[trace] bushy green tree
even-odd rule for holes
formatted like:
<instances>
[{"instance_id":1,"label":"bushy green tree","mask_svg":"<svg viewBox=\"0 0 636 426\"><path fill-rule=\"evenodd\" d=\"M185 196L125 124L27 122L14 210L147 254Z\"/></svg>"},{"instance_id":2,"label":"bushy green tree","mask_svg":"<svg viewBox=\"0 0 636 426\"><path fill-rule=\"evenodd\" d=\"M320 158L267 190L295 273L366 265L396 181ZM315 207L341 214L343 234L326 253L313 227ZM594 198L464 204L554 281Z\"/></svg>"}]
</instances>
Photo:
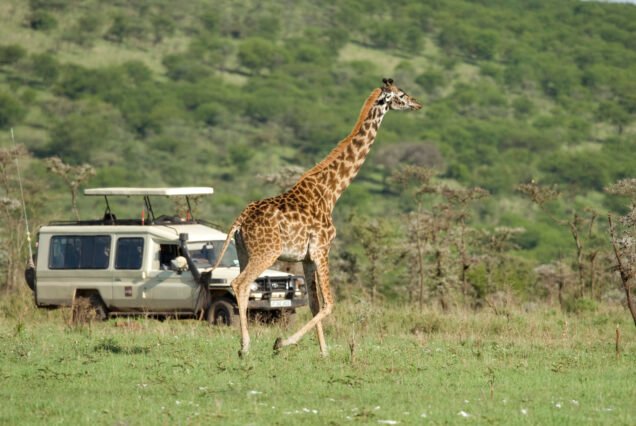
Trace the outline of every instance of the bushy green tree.
<instances>
[{"instance_id":1,"label":"bushy green tree","mask_svg":"<svg viewBox=\"0 0 636 426\"><path fill-rule=\"evenodd\" d=\"M288 61L288 53L283 49L277 46L271 41L260 38L252 38L244 40L239 47L237 55L240 64L252 72L258 74L264 70L272 70Z\"/></svg>"},{"instance_id":2,"label":"bushy green tree","mask_svg":"<svg viewBox=\"0 0 636 426\"><path fill-rule=\"evenodd\" d=\"M11 65L17 62L21 59L26 56L26 50L20 45L13 44L11 45L4 45L0 46L0 66L5 65Z\"/></svg>"},{"instance_id":3,"label":"bushy green tree","mask_svg":"<svg viewBox=\"0 0 636 426\"><path fill-rule=\"evenodd\" d=\"M31 13L28 18L28 24L31 29L41 31L49 31L57 28L58 24L57 19L50 13L46 11L42 10L38 10Z\"/></svg>"}]
</instances>

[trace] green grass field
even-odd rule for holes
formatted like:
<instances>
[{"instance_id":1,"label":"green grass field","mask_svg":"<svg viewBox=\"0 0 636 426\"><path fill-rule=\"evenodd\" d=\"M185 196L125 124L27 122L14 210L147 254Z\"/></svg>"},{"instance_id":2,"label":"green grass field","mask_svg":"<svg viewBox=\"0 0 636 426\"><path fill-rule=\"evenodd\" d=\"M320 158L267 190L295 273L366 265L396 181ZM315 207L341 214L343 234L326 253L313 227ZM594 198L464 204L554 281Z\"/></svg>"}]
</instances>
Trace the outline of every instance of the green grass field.
<instances>
[{"instance_id":1,"label":"green grass field","mask_svg":"<svg viewBox=\"0 0 636 426\"><path fill-rule=\"evenodd\" d=\"M507 315L464 311L445 314L429 309L423 312L401 307L373 308L367 305L341 303L325 326L331 355L323 360L313 334L275 356L271 348L276 337L289 333L280 326L251 325L252 351L247 359L238 359L238 328L213 328L192 320L117 319L81 327L67 326L68 310L37 311L26 306L11 306L5 299L0 306L0 424L100 424L111 425L172 424L453 424L474 423L515 424L636 424L636 396L636 331L627 312L619 308L603 308L599 313L569 316L548 308L532 313L512 312ZM621 331L620 356L615 353L615 331L618 324ZM308 312L302 311L296 325L307 318Z\"/></svg>"}]
</instances>

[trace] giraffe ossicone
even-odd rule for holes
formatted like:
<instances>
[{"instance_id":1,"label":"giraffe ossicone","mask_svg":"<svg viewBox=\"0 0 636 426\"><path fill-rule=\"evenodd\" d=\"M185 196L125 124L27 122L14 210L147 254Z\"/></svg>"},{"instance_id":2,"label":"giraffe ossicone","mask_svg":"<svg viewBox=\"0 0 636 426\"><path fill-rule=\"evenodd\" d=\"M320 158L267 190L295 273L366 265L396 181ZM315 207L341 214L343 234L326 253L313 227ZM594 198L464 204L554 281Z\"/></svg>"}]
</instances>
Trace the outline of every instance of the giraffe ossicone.
<instances>
[{"instance_id":1,"label":"giraffe ossicone","mask_svg":"<svg viewBox=\"0 0 636 426\"><path fill-rule=\"evenodd\" d=\"M279 195L250 203L237 218L230 229L219 259L221 259L231 240L235 236L242 271L231 283L238 304L241 333L241 349L239 354L244 355L249 351L250 341L247 325L247 307L250 291L249 286L260 274L277 260L302 262L307 286L310 307L313 317L295 333L286 339L277 339L274 350L296 343L310 330L316 327L321 353L326 356L327 350L321 321L332 312L334 301L329 282L328 257L331 243L337 234L332 219L332 212L337 201L359 171L374 141L385 114L391 110L403 111L418 110L422 107L417 101L393 84L393 80L385 78L381 87L374 90L364 103L354 128L323 160L303 174L291 189Z\"/></svg>"}]
</instances>

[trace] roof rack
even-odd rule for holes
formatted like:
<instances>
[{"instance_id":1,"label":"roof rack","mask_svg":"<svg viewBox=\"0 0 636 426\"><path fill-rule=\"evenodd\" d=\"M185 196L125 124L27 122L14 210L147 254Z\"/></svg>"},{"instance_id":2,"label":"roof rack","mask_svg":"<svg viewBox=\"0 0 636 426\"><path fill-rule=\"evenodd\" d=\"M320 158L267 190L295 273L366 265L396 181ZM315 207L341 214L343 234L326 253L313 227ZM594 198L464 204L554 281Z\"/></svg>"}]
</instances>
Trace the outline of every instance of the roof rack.
<instances>
[{"instance_id":1,"label":"roof rack","mask_svg":"<svg viewBox=\"0 0 636 426\"><path fill-rule=\"evenodd\" d=\"M104 188L90 188L84 190L84 194L88 196L104 196L106 204L106 209L104 217L109 219L114 225L114 215L112 215L108 200L108 196L143 196L146 207L150 215L151 222L155 222L155 217L150 200L150 196L185 196L188 208L188 215L191 220L195 221L192 211L189 196L210 195L214 193L213 187L159 187L155 188L137 187L106 187Z\"/></svg>"},{"instance_id":2,"label":"roof rack","mask_svg":"<svg viewBox=\"0 0 636 426\"><path fill-rule=\"evenodd\" d=\"M84 190L84 194L88 196L111 196L115 195L120 196L183 196L206 195L210 195L214 193L213 187L159 187L155 188L135 187L106 187L104 188L93 188Z\"/></svg>"}]
</instances>

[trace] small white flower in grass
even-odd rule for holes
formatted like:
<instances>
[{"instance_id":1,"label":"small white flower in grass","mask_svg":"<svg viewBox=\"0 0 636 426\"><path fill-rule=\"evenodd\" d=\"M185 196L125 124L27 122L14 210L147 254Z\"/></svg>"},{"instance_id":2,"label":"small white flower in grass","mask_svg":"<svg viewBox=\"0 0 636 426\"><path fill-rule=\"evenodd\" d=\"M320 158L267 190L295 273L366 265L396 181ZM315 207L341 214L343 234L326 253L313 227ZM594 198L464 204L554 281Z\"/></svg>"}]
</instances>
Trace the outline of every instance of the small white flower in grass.
<instances>
[{"instance_id":1,"label":"small white flower in grass","mask_svg":"<svg viewBox=\"0 0 636 426\"><path fill-rule=\"evenodd\" d=\"M426 418L428 417L427 413L423 412L425 413L423 413L419 416L422 418Z\"/></svg>"},{"instance_id":2,"label":"small white flower in grass","mask_svg":"<svg viewBox=\"0 0 636 426\"><path fill-rule=\"evenodd\" d=\"M571 400L571 402L573 405L577 405L577 406L579 405L579 401L575 400Z\"/></svg>"},{"instance_id":3,"label":"small white flower in grass","mask_svg":"<svg viewBox=\"0 0 636 426\"><path fill-rule=\"evenodd\" d=\"M522 409L520 411L522 415L527 415L528 413L528 409L524 408L520 408Z\"/></svg>"},{"instance_id":4,"label":"small white flower in grass","mask_svg":"<svg viewBox=\"0 0 636 426\"><path fill-rule=\"evenodd\" d=\"M560 409L562 406L561 402L557 402L556 404L555 402L555 407Z\"/></svg>"},{"instance_id":5,"label":"small white flower in grass","mask_svg":"<svg viewBox=\"0 0 636 426\"><path fill-rule=\"evenodd\" d=\"M175 401L176 405L180 405L181 403L181 401L179 400L177 400Z\"/></svg>"},{"instance_id":6,"label":"small white flower in grass","mask_svg":"<svg viewBox=\"0 0 636 426\"><path fill-rule=\"evenodd\" d=\"M262 394L262 392L255 390L250 390L247 394L251 396L258 395Z\"/></svg>"},{"instance_id":7,"label":"small white flower in grass","mask_svg":"<svg viewBox=\"0 0 636 426\"><path fill-rule=\"evenodd\" d=\"M398 424L400 422L393 420L378 420L378 422L379 424L394 425Z\"/></svg>"},{"instance_id":8,"label":"small white flower in grass","mask_svg":"<svg viewBox=\"0 0 636 426\"><path fill-rule=\"evenodd\" d=\"M374 410L378 411L376 410L380 410L381 407L379 406L375 406L374 409Z\"/></svg>"},{"instance_id":9,"label":"small white flower in grass","mask_svg":"<svg viewBox=\"0 0 636 426\"><path fill-rule=\"evenodd\" d=\"M463 416L461 417L467 418L471 416L470 414L462 410L463 411L458 412L458 415Z\"/></svg>"}]
</instances>

